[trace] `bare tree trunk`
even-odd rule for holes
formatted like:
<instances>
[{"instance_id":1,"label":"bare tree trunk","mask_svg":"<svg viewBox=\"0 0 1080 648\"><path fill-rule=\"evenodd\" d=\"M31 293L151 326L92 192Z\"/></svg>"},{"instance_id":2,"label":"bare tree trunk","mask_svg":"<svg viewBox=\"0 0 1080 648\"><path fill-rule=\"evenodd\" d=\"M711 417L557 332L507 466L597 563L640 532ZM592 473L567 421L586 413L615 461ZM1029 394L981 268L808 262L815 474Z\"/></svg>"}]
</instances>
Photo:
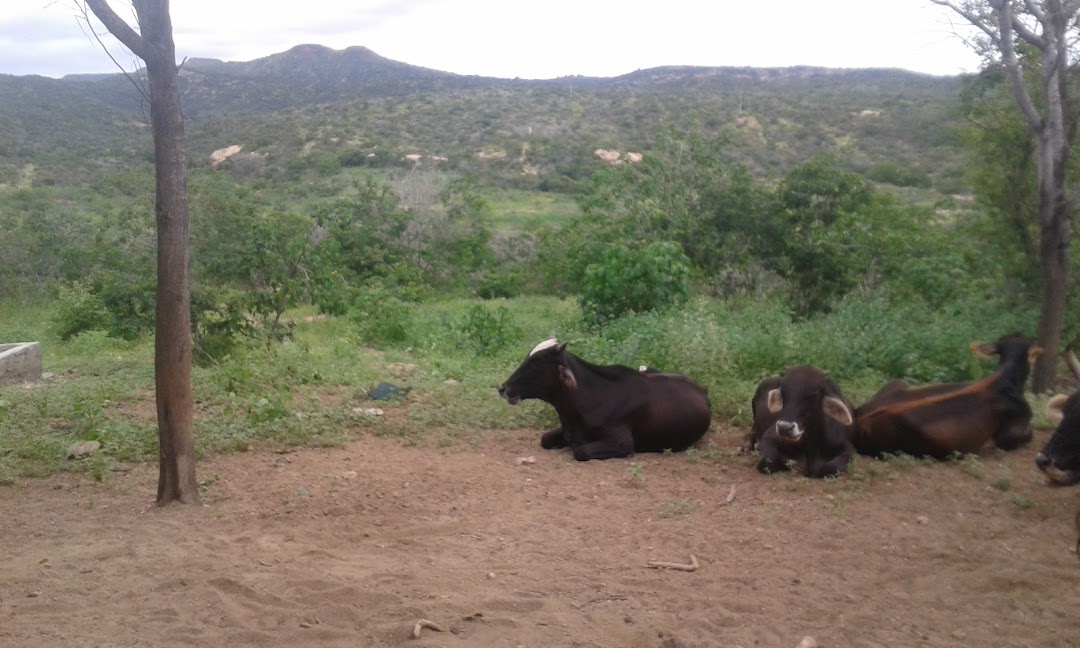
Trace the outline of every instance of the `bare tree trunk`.
<instances>
[{"instance_id":1,"label":"bare tree trunk","mask_svg":"<svg viewBox=\"0 0 1080 648\"><path fill-rule=\"evenodd\" d=\"M157 497L159 505L176 500L186 503L196 502L198 498L195 464L191 363L192 349L190 311L189 217L186 196L186 155L183 123L180 108L174 50L169 46L169 53L153 64L147 61L151 103L151 118L154 132L157 197L156 203L158 292L157 297L155 351L155 375L160 447L159 483ZM167 32L172 46L171 25Z\"/></svg>"},{"instance_id":2,"label":"bare tree trunk","mask_svg":"<svg viewBox=\"0 0 1080 648\"><path fill-rule=\"evenodd\" d=\"M86 0L87 4L108 30L145 62L149 84L150 109L155 153L157 254L158 279L155 344L155 378L159 443L159 477L157 501L160 506L172 502L194 503L198 501L198 484L196 479L191 364L192 352L190 302L189 221L188 214L185 136L177 83L178 74L168 0L133 0L140 32L136 33L110 9L105 0Z\"/></svg>"},{"instance_id":3,"label":"bare tree trunk","mask_svg":"<svg viewBox=\"0 0 1080 648\"><path fill-rule=\"evenodd\" d=\"M1066 301L1068 292L1068 253L1069 243L1067 214L1062 213L1064 206L1060 200L1047 207L1055 213L1051 217L1051 223L1041 229L1040 256L1040 269L1042 288L1037 340L1044 350L1036 362L1032 376L1032 392L1042 393L1049 389L1056 375L1057 362L1065 320Z\"/></svg>"}]
</instances>

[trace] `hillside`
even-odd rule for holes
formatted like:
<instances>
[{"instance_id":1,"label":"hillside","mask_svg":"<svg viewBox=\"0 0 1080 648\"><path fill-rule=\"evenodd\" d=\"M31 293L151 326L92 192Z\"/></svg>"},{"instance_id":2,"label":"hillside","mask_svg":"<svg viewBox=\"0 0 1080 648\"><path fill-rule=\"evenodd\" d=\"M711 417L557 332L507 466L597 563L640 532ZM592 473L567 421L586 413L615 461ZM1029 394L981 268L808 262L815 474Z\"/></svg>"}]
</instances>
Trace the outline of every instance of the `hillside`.
<instances>
[{"instance_id":1,"label":"hillside","mask_svg":"<svg viewBox=\"0 0 1080 648\"><path fill-rule=\"evenodd\" d=\"M609 78L572 76L549 80L521 80L457 75L389 60L362 46L336 50L316 45L301 45L281 53L247 62L189 59L181 67L182 98L193 161L203 160L216 148L238 143L279 170L334 165L329 156L342 166L397 163L407 153L447 158L447 166L536 188L565 189L589 174L593 149L647 150L662 124L730 138L730 158L769 176L820 151L837 151L851 168L867 174L884 165L948 193L963 187L954 107L961 79L879 69L658 67ZM31 163L51 184L81 184L133 157L148 162L151 149L140 96L125 75L73 75L62 79L0 76L0 123L4 123L0 183L11 186Z\"/></svg>"}]
</instances>

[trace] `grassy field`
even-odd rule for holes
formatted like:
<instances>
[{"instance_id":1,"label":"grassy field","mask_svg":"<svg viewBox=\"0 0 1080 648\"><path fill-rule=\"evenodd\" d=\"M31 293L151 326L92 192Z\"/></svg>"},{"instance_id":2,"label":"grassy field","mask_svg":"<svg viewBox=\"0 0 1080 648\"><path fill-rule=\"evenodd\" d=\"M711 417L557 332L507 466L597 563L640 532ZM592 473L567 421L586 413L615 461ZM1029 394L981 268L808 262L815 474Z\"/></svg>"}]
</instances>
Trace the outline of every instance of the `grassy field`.
<instances>
[{"instance_id":1,"label":"grassy field","mask_svg":"<svg viewBox=\"0 0 1080 648\"><path fill-rule=\"evenodd\" d=\"M826 368L855 403L865 398L891 377L940 376L951 379L985 375L991 365L968 356L964 330L929 329L921 334L939 341L937 348L916 337L893 339L888 325L858 334L847 329L861 326L842 311L824 320L793 322L785 311L767 303L730 304L701 299L674 313L629 316L596 330L583 327L575 301L534 297L486 302L460 299L412 305L406 316L404 340L388 345L362 339L356 317L328 318L306 309L289 314L296 324L293 340L269 346L257 341L240 344L230 356L194 368L198 448L203 454L234 451L265 443L275 447L339 445L361 433L392 436L409 443L436 437L439 444L471 443L484 431L554 425L552 408L536 401L510 408L495 391L535 343L555 333L578 355L599 363L646 364L689 374L709 389L716 423L741 427L749 425L749 400L758 381L803 361ZM0 387L0 483L67 470L92 471L99 479L123 464L157 459L152 338L126 342L93 331L62 343L56 335L55 308L47 302L5 302L0 309L0 341L42 341L45 371L53 376L38 385ZM88 460L67 460L67 448L76 440L99 440L103 449ZM366 393L383 381L408 390L402 398L375 402ZM904 325L906 314L896 312L893 324ZM910 364L890 362L890 352ZM865 305L855 310L872 319Z\"/></svg>"},{"instance_id":2,"label":"grassy field","mask_svg":"<svg viewBox=\"0 0 1080 648\"><path fill-rule=\"evenodd\" d=\"M573 199L563 194L512 190L501 190L493 193L490 198L493 216L490 222L495 231L503 233L514 233L526 231L536 231L542 227L560 228L580 215L580 208Z\"/></svg>"}]
</instances>

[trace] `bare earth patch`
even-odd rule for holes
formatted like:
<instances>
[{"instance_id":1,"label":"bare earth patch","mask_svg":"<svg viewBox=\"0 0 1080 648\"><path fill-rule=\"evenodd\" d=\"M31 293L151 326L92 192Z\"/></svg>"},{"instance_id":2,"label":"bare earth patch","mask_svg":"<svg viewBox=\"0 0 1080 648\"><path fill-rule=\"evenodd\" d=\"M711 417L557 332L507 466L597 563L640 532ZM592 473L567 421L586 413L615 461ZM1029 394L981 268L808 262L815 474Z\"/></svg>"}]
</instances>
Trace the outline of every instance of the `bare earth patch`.
<instances>
[{"instance_id":1,"label":"bare earth patch","mask_svg":"<svg viewBox=\"0 0 1080 648\"><path fill-rule=\"evenodd\" d=\"M1074 552L1073 513L1080 504L1080 490L1046 487L1031 460L1048 433L1039 432L1032 446L1008 455L987 453L973 464L909 465L861 461L855 475L818 483L790 475L761 477L750 458L728 456L738 443L735 434L713 434L711 451L692 455L640 455L628 460L577 463L565 452L541 452L535 429L490 434L474 445L407 447L398 440L366 437L340 449L311 449L281 454L263 450L201 461L205 507L153 507L157 467L142 465L97 484L88 476L62 475L0 489L0 647L107 646L409 646L677 648L751 646L793 648L808 634L824 646L1080 646L1080 562ZM649 560L688 564L698 562L696 571L648 568ZM445 631L416 626L424 618Z\"/></svg>"}]
</instances>

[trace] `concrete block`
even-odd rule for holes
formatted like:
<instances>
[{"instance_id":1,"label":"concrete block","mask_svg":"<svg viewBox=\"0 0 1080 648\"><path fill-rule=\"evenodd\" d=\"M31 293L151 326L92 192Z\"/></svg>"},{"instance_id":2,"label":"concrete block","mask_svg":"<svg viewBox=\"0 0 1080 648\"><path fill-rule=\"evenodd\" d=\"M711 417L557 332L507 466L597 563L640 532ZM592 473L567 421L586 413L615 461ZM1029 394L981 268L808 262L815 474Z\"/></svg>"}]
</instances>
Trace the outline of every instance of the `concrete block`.
<instances>
[{"instance_id":1,"label":"concrete block","mask_svg":"<svg viewBox=\"0 0 1080 648\"><path fill-rule=\"evenodd\" d=\"M38 381L42 379L42 350L39 342L0 344L0 385L32 381Z\"/></svg>"}]
</instances>

